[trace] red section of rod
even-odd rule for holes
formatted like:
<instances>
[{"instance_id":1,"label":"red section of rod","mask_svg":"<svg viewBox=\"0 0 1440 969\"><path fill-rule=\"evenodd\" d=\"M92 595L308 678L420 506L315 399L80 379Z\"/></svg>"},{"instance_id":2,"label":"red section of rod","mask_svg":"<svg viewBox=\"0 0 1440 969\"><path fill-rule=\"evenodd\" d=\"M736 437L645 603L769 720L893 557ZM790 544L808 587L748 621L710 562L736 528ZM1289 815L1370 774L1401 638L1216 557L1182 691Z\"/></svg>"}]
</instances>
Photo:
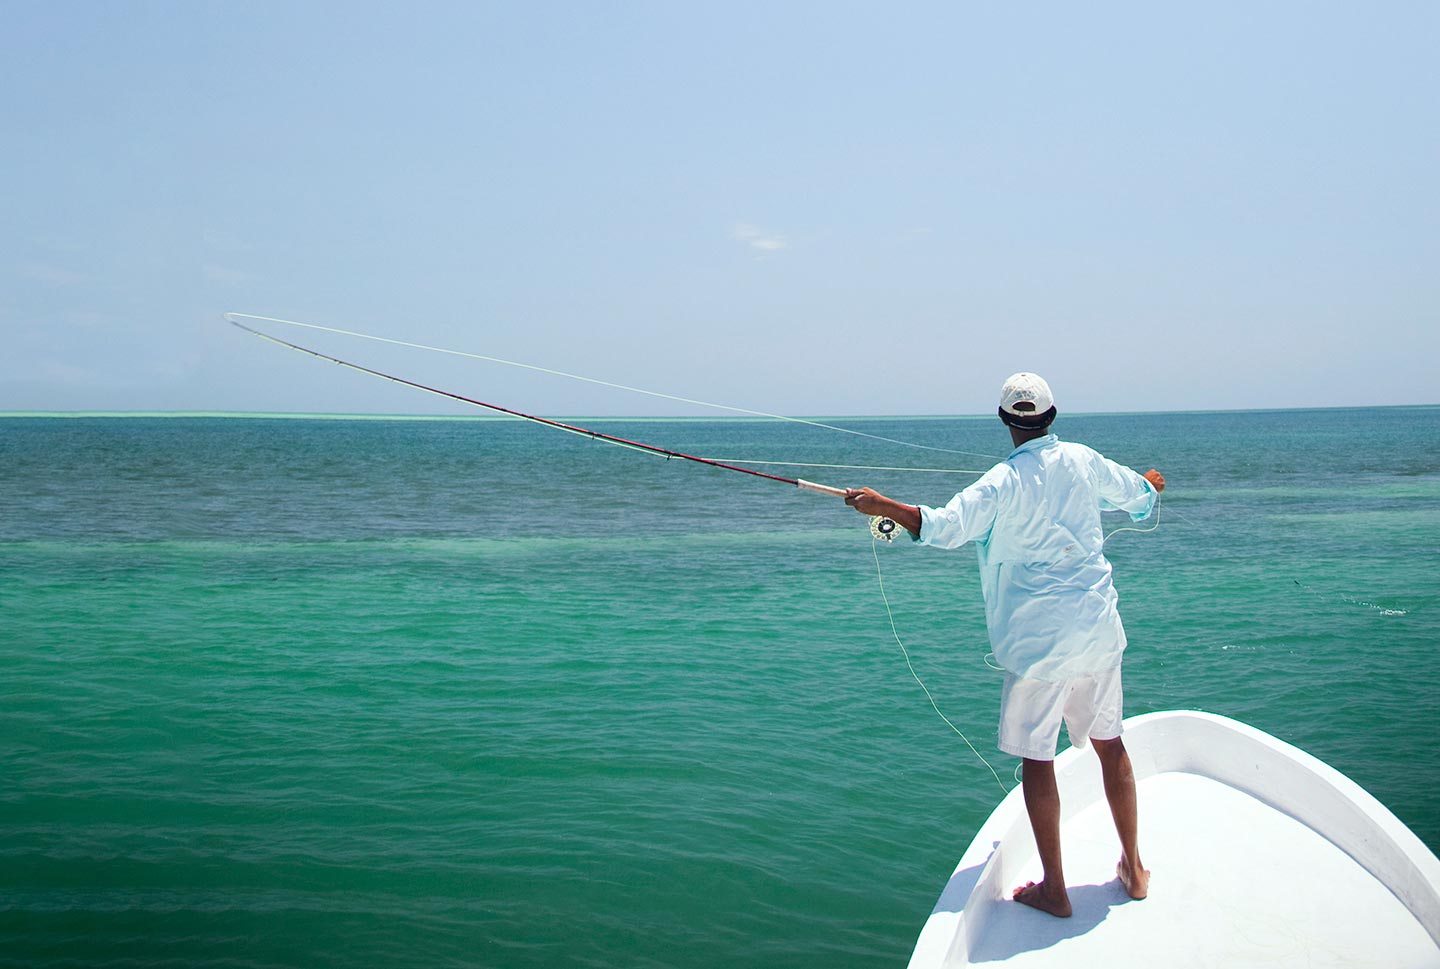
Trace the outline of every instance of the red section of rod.
<instances>
[{"instance_id":1,"label":"red section of rod","mask_svg":"<svg viewBox=\"0 0 1440 969\"><path fill-rule=\"evenodd\" d=\"M525 420L579 434L598 440L634 448L656 454L690 461L721 469L734 471L791 485L799 485L796 480L710 459L691 455L619 437L477 400L349 362L276 337L232 320L227 319L231 324L260 338L330 362L400 384Z\"/></svg>"}]
</instances>

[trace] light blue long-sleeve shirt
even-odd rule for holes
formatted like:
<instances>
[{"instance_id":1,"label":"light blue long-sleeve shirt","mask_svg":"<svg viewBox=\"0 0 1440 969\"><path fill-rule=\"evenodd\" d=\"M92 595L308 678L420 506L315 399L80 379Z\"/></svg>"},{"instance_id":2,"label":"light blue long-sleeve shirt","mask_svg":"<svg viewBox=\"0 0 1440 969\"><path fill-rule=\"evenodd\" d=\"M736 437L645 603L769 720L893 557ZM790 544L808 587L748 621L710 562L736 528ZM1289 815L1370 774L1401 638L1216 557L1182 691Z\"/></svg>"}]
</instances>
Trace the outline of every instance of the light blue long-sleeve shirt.
<instances>
[{"instance_id":1,"label":"light blue long-sleeve shirt","mask_svg":"<svg viewBox=\"0 0 1440 969\"><path fill-rule=\"evenodd\" d=\"M1083 445L1061 441L1053 434L1027 442L941 508L920 506L922 525L918 542L950 549L969 542L976 544L991 647L1000 666L1022 677L1058 681L1119 666L1126 643L1109 564L1103 554L1102 510L1124 510L1137 522L1149 516L1159 495L1144 477Z\"/></svg>"}]
</instances>

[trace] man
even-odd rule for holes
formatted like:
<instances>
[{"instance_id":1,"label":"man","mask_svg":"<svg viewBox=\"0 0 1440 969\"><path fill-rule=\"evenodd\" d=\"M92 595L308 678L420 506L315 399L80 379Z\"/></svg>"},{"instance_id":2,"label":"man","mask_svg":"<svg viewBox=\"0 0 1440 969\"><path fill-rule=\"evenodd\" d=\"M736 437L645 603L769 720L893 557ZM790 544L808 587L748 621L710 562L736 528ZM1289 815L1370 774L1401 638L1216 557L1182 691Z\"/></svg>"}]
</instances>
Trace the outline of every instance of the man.
<instances>
[{"instance_id":1,"label":"man","mask_svg":"<svg viewBox=\"0 0 1440 969\"><path fill-rule=\"evenodd\" d=\"M1009 429L1016 450L942 508L903 504L869 489L847 489L845 502L863 514L890 517L921 543L950 549L972 541L977 547L989 637L997 661L1005 670L998 748L1023 759L1022 788L1043 869L1042 881L1016 888L1013 899L1062 918L1072 915L1061 862L1059 797L1053 764L1062 718L1076 748L1093 740L1122 850L1116 873L1131 898L1147 896L1150 872L1142 866L1138 845L1136 792L1132 768L1122 740L1121 660L1126 643L1108 562L1103 555L1102 510L1124 510L1137 522L1149 516L1166 482L1154 468L1142 476L1083 445L1060 441L1049 429L1057 413L1049 385L1033 373L1017 373L1004 382L998 414Z\"/></svg>"}]
</instances>

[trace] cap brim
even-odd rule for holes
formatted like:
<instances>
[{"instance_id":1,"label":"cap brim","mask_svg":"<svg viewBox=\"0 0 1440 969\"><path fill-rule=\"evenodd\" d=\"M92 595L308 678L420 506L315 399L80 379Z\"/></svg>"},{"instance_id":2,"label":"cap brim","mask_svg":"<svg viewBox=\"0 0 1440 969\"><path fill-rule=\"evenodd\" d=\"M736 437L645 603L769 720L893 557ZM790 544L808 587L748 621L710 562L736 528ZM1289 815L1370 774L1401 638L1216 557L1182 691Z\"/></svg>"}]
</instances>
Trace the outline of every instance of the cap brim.
<instances>
[{"instance_id":1,"label":"cap brim","mask_svg":"<svg viewBox=\"0 0 1440 969\"><path fill-rule=\"evenodd\" d=\"M1052 423L1058 413L1053 405L1048 409L1040 414L1030 415L1020 415L1006 411L1003 407L998 409L1001 420L1009 426L1026 430L1042 429Z\"/></svg>"}]
</instances>

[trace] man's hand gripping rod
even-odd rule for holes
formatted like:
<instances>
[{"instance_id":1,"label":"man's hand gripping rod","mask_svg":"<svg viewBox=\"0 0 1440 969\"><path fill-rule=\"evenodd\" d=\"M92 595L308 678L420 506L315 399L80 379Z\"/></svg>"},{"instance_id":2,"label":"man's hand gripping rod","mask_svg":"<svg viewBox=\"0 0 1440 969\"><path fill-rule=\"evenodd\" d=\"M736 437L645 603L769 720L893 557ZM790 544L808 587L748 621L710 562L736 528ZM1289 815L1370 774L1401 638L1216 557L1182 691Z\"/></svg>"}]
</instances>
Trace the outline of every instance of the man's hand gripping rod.
<instances>
[{"instance_id":1,"label":"man's hand gripping rod","mask_svg":"<svg viewBox=\"0 0 1440 969\"><path fill-rule=\"evenodd\" d=\"M888 542L893 540L900 527L893 519L882 516L870 516L869 521L871 534L875 539ZM796 485L799 489L825 495L843 498L847 498L847 490L823 485L798 478Z\"/></svg>"}]
</instances>

